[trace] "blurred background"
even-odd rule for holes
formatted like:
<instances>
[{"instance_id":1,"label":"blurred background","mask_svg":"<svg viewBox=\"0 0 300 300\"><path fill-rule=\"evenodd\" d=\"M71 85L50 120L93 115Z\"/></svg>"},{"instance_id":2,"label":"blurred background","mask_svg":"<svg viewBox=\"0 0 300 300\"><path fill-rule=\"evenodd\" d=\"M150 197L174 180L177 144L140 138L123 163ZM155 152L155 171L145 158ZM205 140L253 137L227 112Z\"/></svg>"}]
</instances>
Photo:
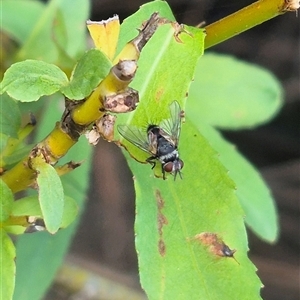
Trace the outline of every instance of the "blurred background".
<instances>
[{"instance_id":1,"label":"blurred background","mask_svg":"<svg viewBox=\"0 0 300 300\"><path fill-rule=\"evenodd\" d=\"M263 24L208 50L211 51L229 54L264 67L273 72L283 85L285 92L285 103L280 113L273 121L254 130L230 131L223 132L224 136L236 146L260 171L271 189L278 206L280 222L280 237L275 245L266 244L249 232L250 257L257 267L259 276L266 287L261 291L264 300L293 300L300 299L299 288L299 236L299 204L300 194L299 173L300 151L299 134L300 106L299 91L300 87L299 76L300 65L299 20L295 13L287 13ZM146 299L139 287L136 253L134 247L134 192L130 172L119 148L113 144L102 141L95 148L91 185L87 207L81 218L81 223L65 264L76 265L85 268L106 279L100 282L104 290L113 288L120 289L120 299ZM196 25L203 21L209 24L253 2L244 0L219 1L215 0L168 0L178 22L190 25ZM91 20L101 20L106 19L117 13L122 20L137 10L146 1L92 0ZM106 295L101 298L95 296L93 290L88 289L74 296L62 286L59 275L45 299L117 299ZM112 189L112 184L121 188ZM106 174L100 178L99 174Z\"/></svg>"}]
</instances>

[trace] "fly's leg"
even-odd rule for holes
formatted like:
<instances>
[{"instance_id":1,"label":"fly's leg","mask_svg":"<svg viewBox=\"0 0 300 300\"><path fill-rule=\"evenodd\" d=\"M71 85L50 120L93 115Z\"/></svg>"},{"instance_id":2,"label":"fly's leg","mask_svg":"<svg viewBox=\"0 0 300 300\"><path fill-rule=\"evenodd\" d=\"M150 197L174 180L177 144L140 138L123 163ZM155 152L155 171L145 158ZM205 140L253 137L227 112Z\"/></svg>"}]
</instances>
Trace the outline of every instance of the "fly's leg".
<instances>
[{"instance_id":1,"label":"fly's leg","mask_svg":"<svg viewBox=\"0 0 300 300\"><path fill-rule=\"evenodd\" d=\"M150 157L145 160L152 165L152 169L154 169L156 165L156 163L157 157L153 156ZM162 164L162 168L163 180L167 179L166 178L165 175L165 171L163 167L163 166Z\"/></svg>"},{"instance_id":2,"label":"fly's leg","mask_svg":"<svg viewBox=\"0 0 300 300\"><path fill-rule=\"evenodd\" d=\"M156 158L157 157L152 156L146 159L146 161L152 165L152 168L153 170L156 165L156 160L155 162Z\"/></svg>"}]
</instances>

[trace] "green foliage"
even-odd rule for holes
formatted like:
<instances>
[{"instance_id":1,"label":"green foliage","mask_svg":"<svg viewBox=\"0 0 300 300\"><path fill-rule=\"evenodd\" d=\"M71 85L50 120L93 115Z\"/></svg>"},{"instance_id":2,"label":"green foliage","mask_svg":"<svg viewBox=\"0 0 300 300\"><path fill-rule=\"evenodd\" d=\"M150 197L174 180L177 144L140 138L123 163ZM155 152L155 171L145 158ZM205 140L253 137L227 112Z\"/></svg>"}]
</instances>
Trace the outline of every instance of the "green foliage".
<instances>
[{"instance_id":1,"label":"green foliage","mask_svg":"<svg viewBox=\"0 0 300 300\"><path fill-rule=\"evenodd\" d=\"M1 29L8 34L18 42L22 44L28 39L44 9L45 9L45 5L41 2L35 1L29 1L19 0L21 1L1 0L1 9L3 13L0 14ZM22 18L16 18L16 16L21 16L22 14Z\"/></svg>"},{"instance_id":2,"label":"green foliage","mask_svg":"<svg viewBox=\"0 0 300 300\"><path fill-rule=\"evenodd\" d=\"M0 264L1 268L0 269L0 276L1 280L0 283L1 299L12 299L12 295L14 290L15 276L15 265L14 261L16 256L15 248L11 239L4 230L0 227L0 243L1 247Z\"/></svg>"},{"instance_id":3,"label":"green foliage","mask_svg":"<svg viewBox=\"0 0 300 300\"><path fill-rule=\"evenodd\" d=\"M55 169L49 164L43 161L35 163L34 169L38 172L37 177L37 183L39 190L39 200L45 224L48 231L53 234L60 228L62 221L63 212L64 204L64 193L61 181Z\"/></svg>"},{"instance_id":4,"label":"green foliage","mask_svg":"<svg viewBox=\"0 0 300 300\"><path fill-rule=\"evenodd\" d=\"M1 101L0 122L0 129L2 134L15 138L19 137L18 136L18 131L20 127L21 119L21 114L19 109L17 103L5 94L3 96L2 94L0 101Z\"/></svg>"},{"instance_id":5,"label":"green foliage","mask_svg":"<svg viewBox=\"0 0 300 300\"><path fill-rule=\"evenodd\" d=\"M75 218L77 220L65 229L59 230L56 234L52 235L46 232L42 232L33 234L19 235L16 246L17 250L16 281L15 291L13 299L18 300L20 299L24 300L41 299L52 281L62 263L64 255L66 254L79 222L79 218ZM68 153L60 162L63 164L71 160L84 162L81 166L70 173L61 178L65 195L65 206L63 220L61 225L62 229L70 220L69 217L74 217L74 209L82 212L85 199L88 187L92 152L92 149L83 137ZM42 119L40 124L36 138L37 141L43 138L53 126L53 120L57 120L61 115L61 99L58 97L51 97L52 99L47 103L48 107L44 109L47 112ZM70 195L77 203L77 210L72 203L68 200ZM28 268L30 268L30 276L28 276ZM67 210L68 214L64 215Z\"/></svg>"},{"instance_id":6,"label":"green foliage","mask_svg":"<svg viewBox=\"0 0 300 300\"><path fill-rule=\"evenodd\" d=\"M34 4L30 1L14 1L13 4L7 3L13 1L3 1L5 11L1 14L5 16L4 21L4 28L8 31L13 31L13 35L19 38L23 45L17 55L19 60L31 58L36 58L48 62L60 62L60 50L57 45L63 46L69 57L74 57L83 52L85 48L85 22L88 15L89 5L87 0L78 0L74 1L68 0L51 0L48 5ZM19 27L26 28L21 31L26 30L24 36L20 38ZM15 17L20 9L20 15L26 15L25 19ZM26 18L30 20L27 27ZM11 27L12 19L15 24ZM63 36L61 33L64 31Z\"/></svg>"},{"instance_id":7,"label":"green foliage","mask_svg":"<svg viewBox=\"0 0 300 300\"><path fill-rule=\"evenodd\" d=\"M278 219L276 207L270 191L259 173L254 166L241 155L235 147L224 139L219 132L209 125L204 123L198 118L190 117L197 128L209 142L212 147L219 153L219 159L229 172L228 175L236 183L236 194L244 212L246 224L252 229L254 233L267 242L274 242L278 237ZM187 115L188 115L193 106L192 99L188 101L187 110Z\"/></svg>"},{"instance_id":8,"label":"green foliage","mask_svg":"<svg viewBox=\"0 0 300 300\"><path fill-rule=\"evenodd\" d=\"M235 129L252 128L268 121L276 115L282 105L282 97L283 91L277 79L269 72L261 67L242 61L228 55L224 55L208 53L197 64L194 81L189 92L190 107L189 116L195 120L197 119L214 126L224 129Z\"/></svg>"},{"instance_id":9,"label":"green foliage","mask_svg":"<svg viewBox=\"0 0 300 300\"><path fill-rule=\"evenodd\" d=\"M13 204L14 198L13 194L7 185L1 180L0 181L0 193L1 197L0 210L0 221L2 222L6 220L9 216L11 212L11 209Z\"/></svg>"},{"instance_id":10,"label":"green foliage","mask_svg":"<svg viewBox=\"0 0 300 300\"><path fill-rule=\"evenodd\" d=\"M42 61L30 60L25 61L13 64L5 73L3 80L1 83L1 88L0 92L1 94L5 92L11 97L24 102L37 101L42 95L50 95L58 91L62 87L68 83L68 79L65 73L62 72L61 69L54 65Z\"/></svg>"},{"instance_id":11,"label":"green foliage","mask_svg":"<svg viewBox=\"0 0 300 300\"><path fill-rule=\"evenodd\" d=\"M14 201L12 207L10 215L14 217L30 217L28 216L39 218L44 218L38 196L37 195L28 196L20 199L18 201ZM78 211L78 207L74 199L65 195L63 204L64 203L62 219L61 223L60 228L65 228L72 223L77 215ZM12 227L14 226L10 226L9 230L13 230ZM19 233L24 233L25 227L24 230ZM9 231L12 233L15 231Z\"/></svg>"},{"instance_id":12,"label":"green foliage","mask_svg":"<svg viewBox=\"0 0 300 300\"><path fill-rule=\"evenodd\" d=\"M212 126L235 129L254 127L267 121L276 114L282 105L282 89L278 81L267 71L259 67L235 59L227 55L205 54L203 58L197 63L195 78L190 90L186 110L188 116L199 130L209 141L213 148L220 153L220 160L229 171L229 176L235 181L237 188L236 193L244 211L246 224L261 238L269 242L274 242L278 236L278 220L274 201L268 188L257 171L238 151L235 147L226 141L221 136Z\"/></svg>"},{"instance_id":13,"label":"green foliage","mask_svg":"<svg viewBox=\"0 0 300 300\"><path fill-rule=\"evenodd\" d=\"M247 299L260 299L259 292L261 284L255 273L255 268L247 257L247 242L243 221L244 213L239 206L237 196L242 203L251 192L254 186L259 186L259 192L250 198L250 208L246 212L253 212L263 208L262 212L258 212L259 225L254 226L254 230L263 225L260 235L267 240L275 240L277 231L277 225L274 204L265 185L251 165L233 149L230 153L224 146L227 142L220 137L219 145L211 142L216 138L212 133L208 135L201 125L203 123L200 117L201 103L189 96L186 114L186 121L183 125L179 148L180 154L185 163L183 171L183 181L174 183L172 178L163 181L153 177L150 166L140 165L128 156L129 164L134 174L137 197L137 212L135 228L141 283L150 299L180 299L184 296L190 299L206 299L224 295L224 299L242 298ZM186 28L194 38L183 32L179 37L184 43L176 43L167 26L163 26L156 33L143 50L139 63L138 73L132 85L140 92L140 104L134 112L118 118L119 124L131 124L145 129L146 124L159 122L169 117L168 104L175 99L182 103L192 78L197 58L201 53L200 43L197 33L190 28ZM193 240L194 235L203 232L211 232L218 233L230 248L237 249L236 258L240 265L232 259L217 256L211 253L198 241ZM248 184L242 183L242 178L238 178L238 164L233 164L231 158L220 160L227 168L234 169L228 175L226 169L221 167L216 154L211 148L211 143L220 154L220 158L232 155L250 175ZM122 140L133 157L143 162L150 155ZM238 191L235 196L235 185L228 179L231 174L233 179L237 179ZM251 215L246 218L251 227L256 220ZM265 199L259 202L251 200L258 195ZM160 195L163 200L163 208L159 203ZM278 101L273 101L270 105L278 105ZM264 220L269 209L270 215ZM208 67L204 74L209 75ZM223 120L228 112L224 111ZM195 82L199 82L196 73ZM155 168L157 174L160 167Z\"/></svg>"},{"instance_id":14,"label":"green foliage","mask_svg":"<svg viewBox=\"0 0 300 300\"><path fill-rule=\"evenodd\" d=\"M210 146L208 142L191 123L188 119L184 125L180 145L180 153L185 165L183 172L183 181L174 181L172 177L164 181L154 178L150 167L145 165L142 171L137 162L131 160L129 164L135 176L136 199L136 246L138 251L140 275L142 284L150 299L218 299L221 294L224 299L260 299L259 294L261 283L255 273L255 268L247 257L247 240L243 220L243 213L236 198L234 191L234 184L228 176L226 170L219 161L216 153ZM218 233L229 247L237 250L235 257L237 261L231 258L221 257L213 253L199 241L194 236L203 232L209 232Z\"/></svg>"},{"instance_id":15,"label":"green foliage","mask_svg":"<svg viewBox=\"0 0 300 300\"><path fill-rule=\"evenodd\" d=\"M1 83L1 94L5 92L13 98L23 102L37 101L41 96L50 95L58 91L60 91L68 98L76 100L82 99L90 94L95 87L107 74L111 66L111 62L99 50L91 49L84 54L75 67L70 82L68 80L67 76L61 69L54 65L40 61L32 60L28 60L14 64L7 70Z\"/></svg>"},{"instance_id":16,"label":"green foliage","mask_svg":"<svg viewBox=\"0 0 300 300\"><path fill-rule=\"evenodd\" d=\"M84 54L76 65L72 74L70 82L67 86L62 88L60 91L70 99L75 100L79 100L84 98L89 95L92 91L108 73L112 65L108 59L103 53L96 49L91 49Z\"/></svg>"},{"instance_id":17,"label":"green foliage","mask_svg":"<svg viewBox=\"0 0 300 300\"><path fill-rule=\"evenodd\" d=\"M20 49L17 54L13 53L8 53L10 59L16 61L30 58L40 60L32 62L20 75L17 70L11 81L22 80L18 82L6 82L17 96L19 101L36 100L42 95L51 94L56 91L62 86L66 86L69 82L65 74L70 74L77 58L82 55L86 47L86 29L85 22L88 18L89 6L89 0L58 0L51 1L46 5L36 1L5 1L1 1L1 27L8 35L19 43ZM17 234L24 232L25 227L6 223L1 231L1 296L6 299L12 299L12 293L14 292L14 299L40 299L52 281L74 234L78 220L70 226L52 235L46 232L19 236L17 243L18 260L15 267L15 247L5 231ZM77 204L69 197L64 197L64 209L60 227L63 228L69 225L74 219L86 196L86 192L90 165L91 149L84 140L76 145L75 149L66 158L85 162L81 167L63 178L65 194L70 195L76 200ZM20 144L18 133L20 125L20 112L14 101L5 94L1 98L1 114L6 118L1 118L1 150L6 151L11 149L9 136L15 138L13 143ZM11 209L10 218L19 219L25 216L43 216L36 195L16 201ZM60 104L52 100L46 112L44 121L39 117L37 141L46 136L53 127L54 121L61 117L61 109ZM6 165L16 162L29 153L29 149L16 147L14 151L5 157L1 157ZM28 102L23 110L27 115L29 111L37 112L45 101L39 101L30 106ZM44 65L47 63L55 63L64 69L64 73L52 64ZM94 63L98 64L98 72L103 66L93 57ZM38 67L31 74L30 70L34 65ZM22 79L27 77L29 86ZM0 87L3 93L4 86L3 81ZM15 273L17 283L14 291ZM1 205L6 203L1 196ZM49 74L42 74L46 71L51 70ZM17 83L16 88L11 87ZM30 268L30 276L27 275ZM39 97L35 95L40 92ZM103 75L104 70L100 70ZM14 114L14 118L9 117Z\"/></svg>"},{"instance_id":18,"label":"green foliage","mask_svg":"<svg viewBox=\"0 0 300 300\"><path fill-rule=\"evenodd\" d=\"M157 124L170 117L169 104L177 99L186 116L182 126L179 147L180 157L184 160L183 180L174 181L170 174L164 182L161 177L161 166L158 162L153 174L151 166L138 163L144 162L149 155L128 142L121 139L131 155L125 153L135 178L136 200L136 214L135 231L141 283L150 299L220 299L260 299L261 284L254 266L247 257L248 248L244 220L253 231L263 239L270 242L276 240L278 232L277 216L273 200L268 189L256 170L234 147L224 140L214 127L230 129L251 128L267 121L276 114L282 103L282 91L276 79L265 70L225 56L210 54L198 60L203 53L205 33L200 29L185 26L183 31L174 35L174 28L171 23L160 26L142 51L138 64L138 70L131 86L139 91L140 103L134 112L117 116L118 124L134 125L146 130L148 123ZM16 60L28 59L14 64L7 70L1 84L1 94L5 93L21 102L37 101L42 95L50 95L58 91L73 100L79 100L89 95L110 70L111 62L99 50L93 49L85 52L85 27L89 6L87 1L77 0L52 0L47 5L30 1L11 1L4 0L2 6L4 12L1 16L4 30L21 44ZM14 202L10 189L1 181L1 242L3 247L1 259L1 290L6 299L12 299L15 268L15 248L6 232L20 234L24 232L24 224L14 224L10 221L33 216L44 219L48 232L19 236L17 243L16 287L13 299L40 299L50 284L66 252L78 220L66 229L55 232L60 228L68 226L82 208L88 184L89 164L92 149L81 139L61 162L73 160L86 161L83 165L60 180L54 168L48 164L38 161L35 165L39 194L26 197ZM142 6L140 10L122 22L117 54L126 43L137 35L137 28L156 11L169 20L175 20L166 2L155 1ZM19 140L20 112L15 101L4 94L2 98L1 148L4 152L12 138ZM58 94L46 98L44 119L39 122L37 141L47 135L55 120L61 117ZM216 253L213 247L204 244L195 236L204 232L214 233L231 249L236 249L235 259ZM24 156L24 147L10 148L17 151L1 158L2 163L15 163ZM25 14L24 18L14 18L23 8ZM194 83L188 91L194 76Z\"/></svg>"}]
</instances>

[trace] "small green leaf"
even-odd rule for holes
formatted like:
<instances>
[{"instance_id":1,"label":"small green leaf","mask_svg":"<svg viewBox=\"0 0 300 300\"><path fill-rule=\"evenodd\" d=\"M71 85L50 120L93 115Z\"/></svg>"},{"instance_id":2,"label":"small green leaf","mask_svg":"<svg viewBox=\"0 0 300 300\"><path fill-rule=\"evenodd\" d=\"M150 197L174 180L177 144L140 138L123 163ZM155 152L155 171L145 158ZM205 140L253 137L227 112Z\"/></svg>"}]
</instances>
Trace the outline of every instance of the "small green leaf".
<instances>
[{"instance_id":1,"label":"small green leaf","mask_svg":"<svg viewBox=\"0 0 300 300\"><path fill-rule=\"evenodd\" d=\"M20 0L22 1L1 0L1 11L0 18L1 30L5 31L19 42L24 43L27 39L32 31L38 19L42 13L45 7L44 3L37 1L28 1ZM22 17L16 17L22 15Z\"/></svg>"},{"instance_id":2,"label":"small green leaf","mask_svg":"<svg viewBox=\"0 0 300 300\"><path fill-rule=\"evenodd\" d=\"M245 213L245 222L259 237L268 242L274 242L278 236L278 218L275 203L270 191L266 185L258 171L238 152L234 146L222 138L222 136L214 129L209 125L199 122L199 118L195 119L192 119L193 123L199 130L209 141L212 146L219 154L219 158L222 163L229 171L229 175L234 181L237 187L236 193L238 198ZM193 106L188 102L186 114L189 116L195 116L190 112Z\"/></svg>"},{"instance_id":3,"label":"small green leaf","mask_svg":"<svg viewBox=\"0 0 300 300\"><path fill-rule=\"evenodd\" d=\"M96 49L91 49L84 54L77 64L74 70L69 84L61 89L61 92L68 98L73 100L77 100L82 99L89 95L92 91L100 82L100 81L106 77L111 67L111 63L105 55L100 51Z\"/></svg>"},{"instance_id":4,"label":"small green leaf","mask_svg":"<svg viewBox=\"0 0 300 300\"><path fill-rule=\"evenodd\" d=\"M5 94L1 95L0 106L1 104L0 117L0 127L1 133L2 133L9 136L14 138L18 138L18 131L20 127L21 121L21 114L18 106L16 102L7 95Z\"/></svg>"},{"instance_id":5,"label":"small green leaf","mask_svg":"<svg viewBox=\"0 0 300 300\"><path fill-rule=\"evenodd\" d=\"M16 252L15 247L11 239L1 227L0 230L0 243L1 247L0 264L0 287L1 299L10 300L12 299L14 289L15 281L15 262Z\"/></svg>"},{"instance_id":6,"label":"small green leaf","mask_svg":"<svg viewBox=\"0 0 300 300\"><path fill-rule=\"evenodd\" d=\"M205 123L225 129L230 129L251 128L266 122L276 115L282 105L282 88L277 79L268 71L258 66L241 61L228 55L212 54L205 54L197 64L195 79L191 86L189 93L189 99L193 106L190 110L190 117L200 119Z\"/></svg>"},{"instance_id":7,"label":"small green leaf","mask_svg":"<svg viewBox=\"0 0 300 300\"><path fill-rule=\"evenodd\" d=\"M0 84L1 88L0 93L7 92L11 97L24 102L37 101L42 95L49 95L54 93L64 86L68 84L68 79L65 73L60 69L57 66L40 61L32 60L25 60L25 61L13 64L5 73L3 80Z\"/></svg>"},{"instance_id":8,"label":"small green leaf","mask_svg":"<svg viewBox=\"0 0 300 300\"><path fill-rule=\"evenodd\" d=\"M0 222L4 221L9 217L12 207L14 201L14 197L12 192L6 184L1 178L0 180Z\"/></svg>"},{"instance_id":9,"label":"small green leaf","mask_svg":"<svg viewBox=\"0 0 300 300\"><path fill-rule=\"evenodd\" d=\"M43 218L43 216L37 194L32 196L24 197L13 203L11 214L13 216L32 216L40 218ZM64 202L64 208L63 212L62 221L60 228L64 228L73 222L78 213L78 207L74 199L65 195Z\"/></svg>"},{"instance_id":10,"label":"small green leaf","mask_svg":"<svg viewBox=\"0 0 300 300\"><path fill-rule=\"evenodd\" d=\"M47 229L50 233L54 234L60 227L62 223L63 212L64 206L64 193L62 184L60 178L55 170L50 164L40 162L35 164L35 169L38 171L37 182L39 189L39 199L44 221Z\"/></svg>"},{"instance_id":11,"label":"small green leaf","mask_svg":"<svg viewBox=\"0 0 300 300\"><path fill-rule=\"evenodd\" d=\"M29 196L19 199L20 200L14 202L12 209L11 215L14 216L32 216L42 218L43 216L40 205L38 197L38 195L31 195L33 196Z\"/></svg>"}]
</instances>

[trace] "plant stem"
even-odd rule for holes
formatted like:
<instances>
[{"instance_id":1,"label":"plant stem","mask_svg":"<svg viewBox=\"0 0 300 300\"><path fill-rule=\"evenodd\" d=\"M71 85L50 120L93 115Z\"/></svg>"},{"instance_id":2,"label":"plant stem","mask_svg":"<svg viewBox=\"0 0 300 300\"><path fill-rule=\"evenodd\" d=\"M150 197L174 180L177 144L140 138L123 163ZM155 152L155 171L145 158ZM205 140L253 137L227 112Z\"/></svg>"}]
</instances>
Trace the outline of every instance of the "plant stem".
<instances>
[{"instance_id":1,"label":"plant stem","mask_svg":"<svg viewBox=\"0 0 300 300\"><path fill-rule=\"evenodd\" d=\"M297 4L293 7L290 0L260 0L226 17L205 27L207 35L205 41L205 49L209 48L228 39L262 23L268 20L286 12L287 11L295 11L297 8Z\"/></svg>"}]
</instances>

